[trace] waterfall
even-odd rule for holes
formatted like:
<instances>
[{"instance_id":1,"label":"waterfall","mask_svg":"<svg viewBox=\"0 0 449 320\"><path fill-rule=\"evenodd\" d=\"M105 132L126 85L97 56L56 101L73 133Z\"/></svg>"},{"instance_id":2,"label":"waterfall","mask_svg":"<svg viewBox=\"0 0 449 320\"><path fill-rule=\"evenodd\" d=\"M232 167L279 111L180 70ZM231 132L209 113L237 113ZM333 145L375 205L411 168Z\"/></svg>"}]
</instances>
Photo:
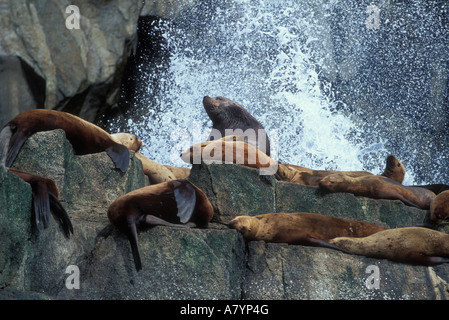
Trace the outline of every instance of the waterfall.
<instances>
[{"instance_id":1,"label":"waterfall","mask_svg":"<svg viewBox=\"0 0 449 320\"><path fill-rule=\"evenodd\" d=\"M199 1L172 21L160 21L152 27L162 37L163 49L169 55L164 59L140 59L138 78L138 97L126 120L112 125L115 130L126 130L136 134L144 141L143 154L163 164L186 166L178 155L192 144L206 140L212 125L202 105L203 96L224 96L242 105L277 138L277 157L280 161L317 169L340 170L367 170L377 174L382 173L387 155L394 154L407 166L406 184L416 183L415 175L419 168L400 144L426 143L426 141L406 141L398 137L399 127L394 134L380 125L384 118L398 116L381 110L371 110L375 114L368 117L355 107L342 100L328 69L328 57L321 49L331 43L322 30L332 27L333 19L346 19L343 2L335 0L326 3L319 8L309 1L299 4L294 1L276 0ZM334 39L357 42L353 48L364 46L366 51L352 54L366 60L368 48L378 49L384 31L364 30L367 19L366 5L359 4L352 10L358 10L360 19L353 23L356 36L348 40L348 35L334 35ZM340 64L346 66L346 77L357 77L356 60L347 59ZM377 87L384 85L381 79L374 78ZM334 51L345 44L333 43ZM368 45L364 34L371 31ZM445 183L440 180L426 183ZM442 165L446 158L438 160Z\"/></svg>"}]
</instances>

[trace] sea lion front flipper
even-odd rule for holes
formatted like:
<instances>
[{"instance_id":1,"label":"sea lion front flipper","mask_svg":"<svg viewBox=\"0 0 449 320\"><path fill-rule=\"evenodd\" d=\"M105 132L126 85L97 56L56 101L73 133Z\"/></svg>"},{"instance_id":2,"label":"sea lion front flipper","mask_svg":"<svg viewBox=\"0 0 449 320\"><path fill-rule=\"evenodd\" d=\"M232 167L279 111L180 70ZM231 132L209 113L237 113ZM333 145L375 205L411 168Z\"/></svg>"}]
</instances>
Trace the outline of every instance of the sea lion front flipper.
<instances>
[{"instance_id":1,"label":"sea lion front flipper","mask_svg":"<svg viewBox=\"0 0 449 320\"><path fill-rule=\"evenodd\" d=\"M109 156L110 156L114 163L117 169L118 167L122 172L126 172L129 166L129 149L123 145L116 143L105 150Z\"/></svg>"},{"instance_id":2,"label":"sea lion front flipper","mask_svg":"<svg viewBox=\"0 0 449 320\"><path fill-rule=\"evenodd\" d=\"M73 227L70 219L67 213L62 205L59 201L58 199L53 193L49 192L50 208L53 215L58 222L62 228L66 237L69 238L71 232L73 235Z\"/></svg>"},{"instance_id":3,"label":"sea lion front flipper","mask_svg":"<svg viewBox=\"0 0 449 320\"><path fill-rule=\"evenodd\" d=\"M0 135L0 165L6 166L6 162L10 141L13 134L11 127L7 125L1 130Z\"/></svg>"},{"instance_id":4,"label":"sea lion front flipper","mask_svg":"<svg viewBox=\"0 0 449 320\"><path fill-rule=\"evenodd\" d=\"M2 140L4 140L0 142L3 143L7 141L9 135L9 143L7 149L6 158L3 160L4 156L5 155L1 155L0 158L4 163L6 167L11 167L14 161L26 140L29 136L20 131L14 133L10 125L5 126L0 134ZM4 146L0 147L4 150L7 148Z\"/></svg>"},{"instance_id":5,"label":"sea lion front flipper","mask_svg":"<svg viewBox=\"0 0 449 320\"><path fill-rule=\"evenodd\" d=\"M186 224L174 224L166 221L162 219L152 215L146 215L145 218L145 222L150 225L160 225L173 227L190 228L191 226L192 225Z\"/></svg>"},{"instance_id":6,"label":"sea lion front flipper","mask_svg":"<svg viewBox=\"0 0 449 320\"><path fill-rule=\"evenodd\" d=\"M176 202L178 210L177 215L182 223L187 223L190 219L193 213L196 203L196 193L194 188L191 184L184 180L183 183L175 187L174 192Z\"/></svg>"}]
</instances>

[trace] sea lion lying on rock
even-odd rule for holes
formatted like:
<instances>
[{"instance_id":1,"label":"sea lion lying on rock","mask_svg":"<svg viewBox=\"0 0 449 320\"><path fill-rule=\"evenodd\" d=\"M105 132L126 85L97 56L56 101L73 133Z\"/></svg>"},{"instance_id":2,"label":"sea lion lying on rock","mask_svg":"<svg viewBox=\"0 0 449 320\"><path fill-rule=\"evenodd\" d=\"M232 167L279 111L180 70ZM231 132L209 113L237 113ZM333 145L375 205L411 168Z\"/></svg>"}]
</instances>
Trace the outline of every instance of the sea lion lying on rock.
<instances>
[{"instance_id":1,"label":"sea lion lying on rock","mask_svg":"<svg viewBox=\"0 0 449 320\"><path fill-rule=\"evenodd\" d=\"M238 230L247 241L259 241L305 245L328 247L334 249L340 249L329 243L330 239L343 236L352 237L364 237L386 229L385 227L360 221L312 213L299 212L295 213L270 213L253 216L239 216L230 221L229 227Z\"/></svg>"},{"instance_id":2,"label":"sea lion lying on rock","mask_svg":"<svg viewBox=\"0 0 449 320\"><path fill-rule=\"evenodd\" d=\"M357 196L362 196L377 199L382 199L399 200L408 205L417 207L425 210L429 209L432 202L436 195L428 189L410 186L405 186L391 179L382 176L372 175L368 175L357 177L351 177L345 174L338 173L324 177L319 183L319 187L329 192L344 192L351 193Z\"/></svg>"},{"instance_id":3,"label":"sea lion lying on rock","mask_svg":"<svg viewBox=\"0 0 449 320\"><path fill-rule=\"evenodd\" d=\"M432 265L449 262L449 235L445 233L425 228L417 227L406 227L386 230L378 232L363 238L339 237L330 240L331 243L354 254L366 256L367 257L388 259L394 261L425 265Z\"/></svg>"}]
</instances>

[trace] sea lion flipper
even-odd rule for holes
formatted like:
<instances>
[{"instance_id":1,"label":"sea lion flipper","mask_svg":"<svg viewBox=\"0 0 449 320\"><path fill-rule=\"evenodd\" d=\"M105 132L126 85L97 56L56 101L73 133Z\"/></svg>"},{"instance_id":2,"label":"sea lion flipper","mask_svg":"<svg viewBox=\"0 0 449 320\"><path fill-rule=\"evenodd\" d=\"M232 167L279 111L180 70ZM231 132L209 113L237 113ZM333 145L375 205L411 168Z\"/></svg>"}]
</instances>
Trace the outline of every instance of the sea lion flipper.
<instances>
[{"instance_id":1,"label":"sea lion flipper","mask_svg":"<svg viewBox=\"0 0 449 320\"><path fill-rule=\"evenodd\" d=\"M152 215L146 215L145 218L145 222L150 225L160 225L174 227L188 228L192 226L188 224L174 224L157 217Z\"/></svg>"},{"instance_id":2,"label":"sea lion flipper","mask_svg":"<svg viewBox=\"0 0 449 320\"><path fill-rule=\"evenodd\" d=\"M131 221L128 226L129 228L129 232L127 233L128 239L130 243L131 248L135 266L136 270L138 271L142 269L142 265L137 241L137 228L135 222Z\"/></svg>"},{"instance_id":3,"label":"sea lion flipper","mask_svg":"<svg viewBox=\"0 0 449 320\"><path fill-rule=\"evenodd\" d=\"M50 208L53 215L58 222L62 228L66 237L69 238L71 232L73 235L73 227L70 219L67 213L62 205L58 199L53 193L49 192Z\"/></svg>"},{"instance_id":4,"label":"sea lion flipper","mask_svg":"<svg viewBox=\"0 0 449 320\"><path fill-rule=\"evenodd\" d=\"M309 238L308 240L310 245L313 246L328 248L344 252L345 253L350 254L352 253L347 250L342 248L323 240L313 238Z\"/></svg>"},{"instance_id":5,"label":"sea lion flipper","mask_svg":"<svg viewBox=\"0 0 449 320\"><path fill-rule=\"evenodd\" d=\"M34 214L35 222L38 230L42 230L48 227L49 222L50 210L50 205L48 189L44 185L34 182L31 183L32 191L33 202Z\"/></svg>"},{"instance_id":6,"label":"sea lion flipper","mask_svg":"<svg viewBox=\"0 0 449 320\"><path fill-rule=\"evenodd\" d=\"M190 183L186 182L181 184L174 189L174 193L178 211L177 215L182 223L187 223L190 219L193 213L196 203L196 193L194 187Z\"/></svg>"},{"instance_id":7,"label":"sea lion flipper","mask_svg":"<svg viewBox=\"0 0 449 320\"><path fill-rule=\"evenodd\" d=\"M0 165L6 166L6 160L10 142L10 140L12 136L12 131L10 126L6 125L0 132Z\"/></svg>"},{"instance_id":8,"label":"sea lion flipper","mask_svg":"<svg viewBox=\"0 0 449 320\"><path fill-rule=\"evenodd\" d=\"M111 158L115 164L116 168L119 168L122 172L126 172L129 166L129 149L123 145L116 143L105 150L107 153Z\"/></svg>"},{"instance_id":9,"label":"sea lion flipper","mask_svg":"<svg viewBox=\"0 0 449 320\"><path fill-rule=\"evenodd\" d=\"M5 143L9 135L9 144L7 150L6 157L4 161L6 167L11 167L14 161L26 140L27 140L28 136L21 131L16 132L12 133L13 132L10 126L5 126L0 135L2 140L1 143ZM3 162L3 154L0 158ZM5 149L4 145L1 149ZM9 134L8 132L9 129Z\"/></svg>"}]
</instances>

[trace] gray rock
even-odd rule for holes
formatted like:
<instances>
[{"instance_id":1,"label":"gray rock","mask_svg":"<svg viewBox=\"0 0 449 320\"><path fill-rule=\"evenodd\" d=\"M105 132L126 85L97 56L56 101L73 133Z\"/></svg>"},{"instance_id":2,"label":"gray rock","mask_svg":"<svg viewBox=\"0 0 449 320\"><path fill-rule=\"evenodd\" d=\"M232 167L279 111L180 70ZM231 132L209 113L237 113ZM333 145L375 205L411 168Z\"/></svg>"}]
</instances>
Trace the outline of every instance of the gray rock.
<instances>
[{"instance_id":1,"label":"gray rock","mask_svg":"<svg viewBox=\"0 0 449 320\"><path fill-rule=\"evenodd\" d=\"M81 156L74 155L62 129L33 135L25 144L14 164L19 169L23 169L56 179L61 189L61 200L73 223L74 233L69 239L65 238L55 221L51 219L49 228L38 233L31 226L31 193L29 185L0 167L0 299L233 299L448 299L449 265L424 267L346 254L330 249L294 245L253 242L246 243L238 232L227 228L225 224L233 217L244 214L255 215L260 213L307 211L377 223L392 227L414 225L424 220L428 212L407 206L398 201L376 200L345 194L321 194L316 188L281 182L269 176L260 176L258 170L236 165L199 165L193 167L189 180L205 191L214 206L215 212L214 222L205 229L155 227L139 232L138 239L143 266L142 271L136 272L129 243L126 237L110 224L106 215L109 204L121 195L145 185L141 163L130 153L131 164L126 174L116 170L111 159L104 153ZM79 289L68 286L77 274L79 281ZM69 271L68 266L76 266L79 273ZM368 266L378 273L378 280L374 275Z\"/></svg>"}]
</instances>

